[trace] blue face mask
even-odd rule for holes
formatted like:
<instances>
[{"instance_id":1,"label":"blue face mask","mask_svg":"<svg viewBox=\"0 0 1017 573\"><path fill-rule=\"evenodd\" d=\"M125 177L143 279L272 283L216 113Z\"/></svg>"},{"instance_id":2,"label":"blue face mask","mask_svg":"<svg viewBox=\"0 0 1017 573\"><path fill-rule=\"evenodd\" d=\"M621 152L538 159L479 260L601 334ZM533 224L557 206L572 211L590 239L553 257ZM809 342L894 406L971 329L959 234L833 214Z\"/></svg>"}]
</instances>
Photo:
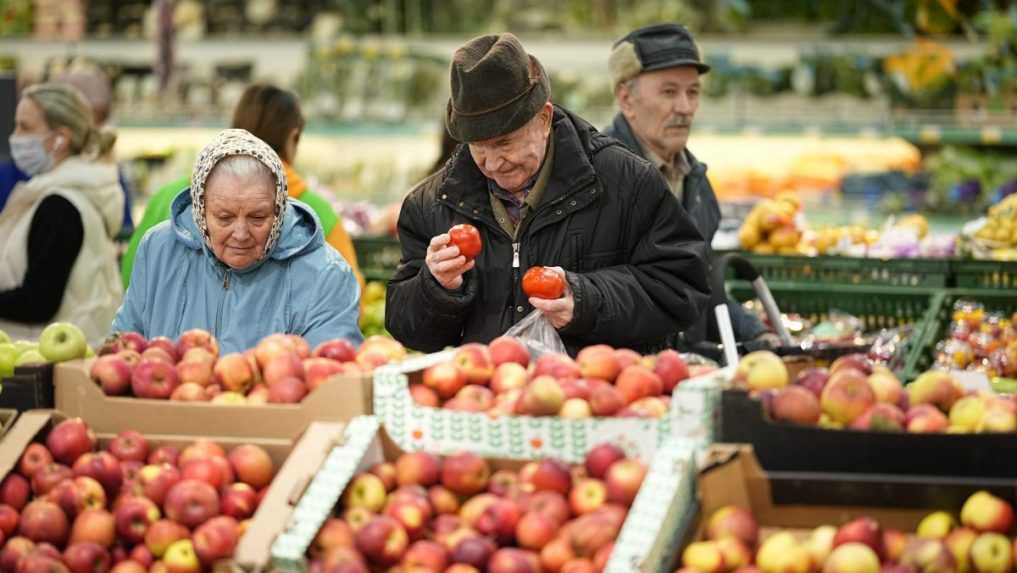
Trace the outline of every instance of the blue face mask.
<instances>
[{"instance_id":1,"label":"blue face mask","mask_svg":"<svg viewBox=\"0 0 1017 573\"><path fill-rule=\"evenodd\" d=\"M12 158L15 164L21 171L30 176L34 176L49 171L53 166L53 158L44 146L45 135L37 134L24 134L20 135L11 135L9 141Z\"/></svg>"}]
</instances>

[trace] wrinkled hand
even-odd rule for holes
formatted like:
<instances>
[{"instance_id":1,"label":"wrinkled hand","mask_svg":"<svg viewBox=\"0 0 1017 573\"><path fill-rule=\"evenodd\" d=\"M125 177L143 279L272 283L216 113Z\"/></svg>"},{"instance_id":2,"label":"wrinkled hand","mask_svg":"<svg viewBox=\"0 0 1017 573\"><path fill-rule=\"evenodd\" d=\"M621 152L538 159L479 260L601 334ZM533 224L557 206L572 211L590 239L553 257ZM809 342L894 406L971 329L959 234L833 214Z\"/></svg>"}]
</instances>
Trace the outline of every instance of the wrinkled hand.
<instances>
[{"instance_id":1,"label":"wrinkled hand","mask_svg":"<svg viewBox=\"0 0 1017 573\"><path fill-rule=\"evenodd\" d=\"M450 239L448 233L435 236L430 241L425 258L425 262L430 273L445 289L452 290L460 288L463 283L463 274L473 268L475 264L474 260L467 261L465 256L460 255L458 246L447 246Z\"/></svg>"},{"instance_id":2,"label":"wrinkled hand","mask_svg":"<svg viewBox=\"0 0 1017 573\"><path fill-rule=\"evenodd\" d=\"M566 327L572 320L574 315L574 297L567 280L565 291L562 297L557 299L545 299L530 297L529 301L532 306L541 311L548 320L557 330ZM565 277L565 271L559 267L546 267L556 272Z\"/></svg>"}]
</instances>

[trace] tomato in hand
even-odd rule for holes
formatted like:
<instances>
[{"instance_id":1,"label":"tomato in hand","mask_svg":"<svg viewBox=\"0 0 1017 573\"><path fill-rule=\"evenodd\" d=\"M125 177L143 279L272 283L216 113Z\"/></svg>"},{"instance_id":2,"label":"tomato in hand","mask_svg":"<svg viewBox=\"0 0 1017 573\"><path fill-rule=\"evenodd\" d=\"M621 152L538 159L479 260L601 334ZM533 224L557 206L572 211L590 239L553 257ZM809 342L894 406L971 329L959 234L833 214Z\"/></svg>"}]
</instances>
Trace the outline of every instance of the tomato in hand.
<instances>
[{"instance_id":1,"label":"tomato in hand","mask_svg":"<svg viewBox=\"0 0 1017 573\"><path fill-rule=\"evenodd\" d=\"M528 297L532 297L544 299L556 299L561 297L565 290L565 280L562 275L548 268L540 266L535 266L527 270L522 279L522 287L524 292Z\"/></svg>"},{"instance_id":2,"label":"tomato in hand","mask_svg":"<svg viewBox=\"0 0 1017 573\"><path fill-rule=\"evenodd\" d=\"M458 247L460 252L468 261L473 259L481 252L482 244L480 234L477 228L469 224L459 224L452 227L448 232L450 238L449 245L453 245Z\"/></svg>"}]
</instances>

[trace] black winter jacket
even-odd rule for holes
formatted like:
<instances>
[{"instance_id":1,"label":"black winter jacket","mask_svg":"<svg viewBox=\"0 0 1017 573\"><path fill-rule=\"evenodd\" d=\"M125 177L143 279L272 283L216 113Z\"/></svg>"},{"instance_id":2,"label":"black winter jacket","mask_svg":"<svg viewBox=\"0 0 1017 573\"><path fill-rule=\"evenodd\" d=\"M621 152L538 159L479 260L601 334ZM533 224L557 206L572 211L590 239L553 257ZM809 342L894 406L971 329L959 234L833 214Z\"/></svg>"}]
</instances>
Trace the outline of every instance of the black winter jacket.
<instances>
[{"instance_id":1,"label":"black winter jacket","mask_svg":"<svg viewBox=\"0 0 1017 573\"><path fill-rule=\"evenodd\" d=\"M709 248L718 229L721 217L718 201L706 174L706 165L699 161L689 152L691 172L684 178L682 192L682 204L692 221L698 228L706 243L708 253L712 253ZM709 308L696 324L685 330L682 336L675 335L668 345L680 347L687 346L705 340L719 341L719 333L716 323L715 313ZM767 330L759 320L738 303L729 297L728 306L734 332L737 340L742 341L751 340ZM605 129L603 133L620 141L630 150L641 157L645 157L645 153L624 116L618 112L610 126Z\"/></svg>"},{"instance_id":2,"label":"black winter jacket","mask_svg":"<svg viewBox=\"0 0 1017 573\"><path fill-rule=\"evenodd\" d=\"M665 180L652 166L568 111L556 106L553 118L554 155L551 175L540 203L520 225L517 242L495 221L485 176L477 168L466 146L460 146L443 169L420 183L403 202L398 225L402 253L400 265L389 284L386 297L386 328L397 339L414 350L435 351L450 345L493 340L533 310L520 286L521 275L532 265L563 267L576 300L573 321L558 331L571 354L589 344L602 343L639 350L660 347L670 332L693 324L705 308L709 293L703 238L667 187ZM424 260L430 239L465 221L479 228L484 245L473 270L466 272L463 285L457 292L444 289L429 272Z\"/></svg>"}]
</instances>

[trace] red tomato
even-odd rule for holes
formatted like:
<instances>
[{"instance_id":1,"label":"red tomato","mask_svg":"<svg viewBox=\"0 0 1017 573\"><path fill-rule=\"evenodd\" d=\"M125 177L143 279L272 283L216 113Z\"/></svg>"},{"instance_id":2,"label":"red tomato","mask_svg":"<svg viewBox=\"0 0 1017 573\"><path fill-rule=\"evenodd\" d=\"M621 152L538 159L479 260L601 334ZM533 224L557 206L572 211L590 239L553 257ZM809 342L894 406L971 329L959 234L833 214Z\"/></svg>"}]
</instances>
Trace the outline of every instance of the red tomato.
<instances>
[{"instance_id":1,"label":"red tomato","mask_svg":"<svg viewBox=\"0 0 1017 573\"><path fill-rule=\"evenodd\" d=\"M527 270L522 279L522 287L524 292L528 297L532 297L546 299L555 299L559 298L563 295L565 288L565 278L560 274L547 268L540 266L535 266Z\"/></svg>"},{"instance_id":2,"label":"red tomato","mask_svg":"<svg viewBox=\"0 0 1017 573\"><path fill-rule=\"evenodd\" d=\"M481 238L477 228L469 224L459 224L452 227L448 232L450 236L449 245L454 245L458 247L461 254L468 260L474 259L481 252L482 244Z\"/></svg>"}]
</instances>

